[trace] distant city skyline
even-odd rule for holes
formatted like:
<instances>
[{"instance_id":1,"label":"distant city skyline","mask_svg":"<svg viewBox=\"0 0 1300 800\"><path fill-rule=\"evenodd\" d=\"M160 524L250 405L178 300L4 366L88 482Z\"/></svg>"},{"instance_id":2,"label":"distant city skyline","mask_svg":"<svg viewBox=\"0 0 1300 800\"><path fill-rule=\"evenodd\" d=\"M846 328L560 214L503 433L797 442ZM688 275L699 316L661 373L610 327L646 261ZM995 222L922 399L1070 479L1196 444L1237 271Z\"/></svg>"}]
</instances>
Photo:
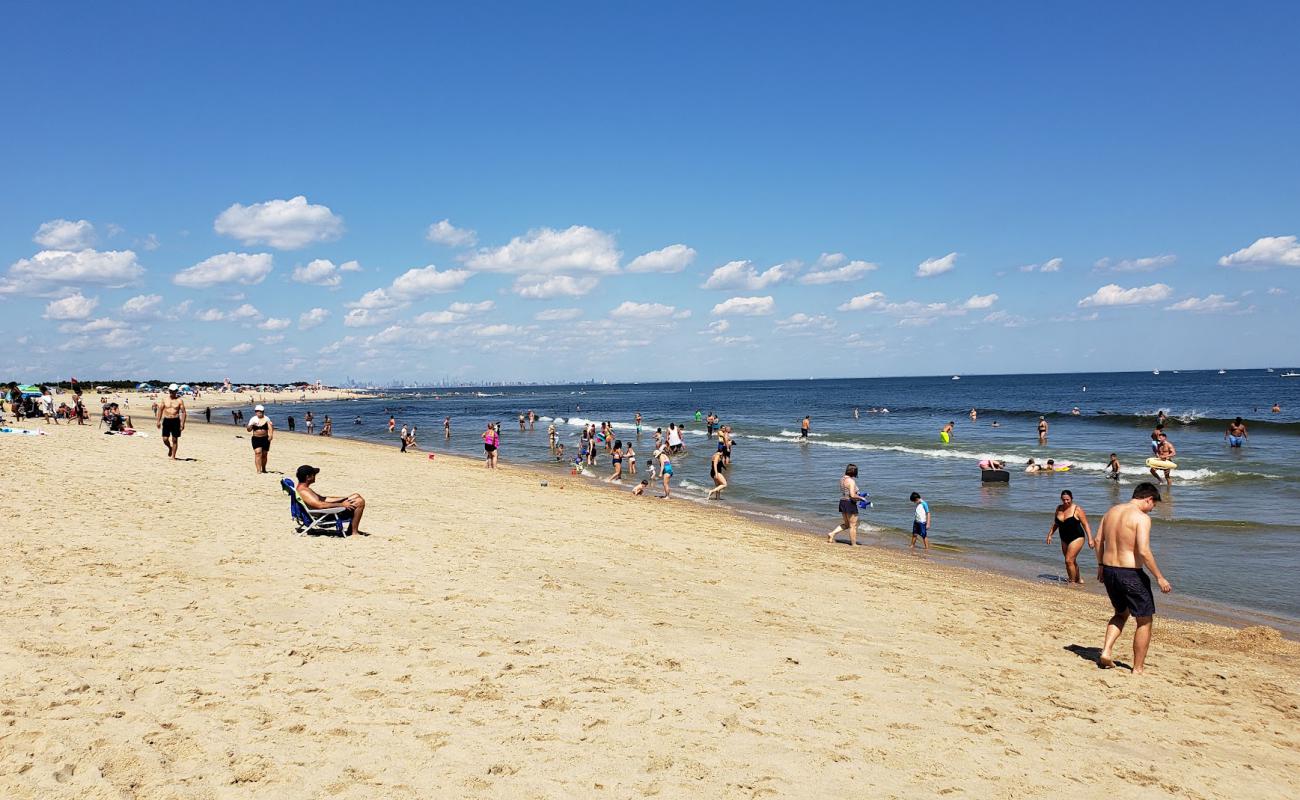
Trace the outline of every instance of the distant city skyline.
<instances>
[{"instance_id":1,"label":"distant city skyline","mask_svg":"<svg viewBox=\"0 0 1300 800\"><path fill-rule=\"evenodd\" d=\"M0 39L8 124L0 135L0 331L0 374L17 379L165 377L389 382L520 383L634 382L1296 367L1294 293L1300 290L1300 114L1290 40L1300 9L1285 3L1151 7L1105 4L1063 10L842 5L746 5L744 12L670 3L642 9L607 5L335 8L288 3L246 11L142 4L113 9L16 6ZM38 31L58 30L61 57L50 60Z\"/></svg>"}]
</instances>

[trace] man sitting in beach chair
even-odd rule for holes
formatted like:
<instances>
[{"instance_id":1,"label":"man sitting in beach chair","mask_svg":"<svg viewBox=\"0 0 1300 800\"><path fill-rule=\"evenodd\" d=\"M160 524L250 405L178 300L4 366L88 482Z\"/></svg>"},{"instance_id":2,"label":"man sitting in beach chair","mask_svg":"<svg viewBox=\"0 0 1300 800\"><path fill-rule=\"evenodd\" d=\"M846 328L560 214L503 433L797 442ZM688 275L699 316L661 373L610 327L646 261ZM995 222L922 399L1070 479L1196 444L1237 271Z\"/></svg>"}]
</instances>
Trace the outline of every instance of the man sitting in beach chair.
<instances>
[{"instance_id":1,"label":"man sitting in beach chair","mask_svg":"<svg viewBox=\"0 0 1300 800\"><path fill-rule=\"evenodd\" d=\"M346 496L328 496L317 493L313 487L320 469L312 466L302 464L297 471L298 483L296 489L288 478L282 481L285 491L290 493L293 503L291 511L299 522L299 533L326 532L332 528L342 534L343 522L348 522L347 535L359 534L366 535L359 526L365 507L365 499L356 493Z\"/></svg>"}]
</instances>

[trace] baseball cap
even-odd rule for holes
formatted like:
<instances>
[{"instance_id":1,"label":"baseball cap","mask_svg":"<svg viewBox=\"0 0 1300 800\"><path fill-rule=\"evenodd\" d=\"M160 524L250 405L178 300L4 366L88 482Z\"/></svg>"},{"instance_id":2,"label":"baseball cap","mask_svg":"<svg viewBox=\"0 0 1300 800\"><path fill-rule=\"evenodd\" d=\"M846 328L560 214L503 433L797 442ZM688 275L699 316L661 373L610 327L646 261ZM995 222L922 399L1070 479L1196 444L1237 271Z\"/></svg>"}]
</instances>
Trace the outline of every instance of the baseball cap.
<instances>
[{"instance_id":1,"label":"baseball cap","mask_svg":"<svg viewBox=\"0 0 1300 800\"><path fill-rule=\"evenodd\" d=\"M173 383L169 385L168 390L171 391L178 391L179 389L179 385L175 383Z\"/></svg>"},{"instance_id":2,"label":"baseball cap","mask_svg":"<svg viewBox=\"0 0 1300 800\"><path fill-rule=\"evenodd\" d=\"M259 404L255 406L255 411L263 411L264 413L265 409L264 406Z\"/></svg>"},{"instance_id":3,"label":"baseball cap","mask_svg":"<svg viewBox=\"0 0 1300 800\"><path fill-rule=\"evenodd\" d=\"M308 465L302 465L297 470L296 475L298 482L302 482L304 480L315 476L320 470L318 468Z\"/></svg>"}]
</instances>

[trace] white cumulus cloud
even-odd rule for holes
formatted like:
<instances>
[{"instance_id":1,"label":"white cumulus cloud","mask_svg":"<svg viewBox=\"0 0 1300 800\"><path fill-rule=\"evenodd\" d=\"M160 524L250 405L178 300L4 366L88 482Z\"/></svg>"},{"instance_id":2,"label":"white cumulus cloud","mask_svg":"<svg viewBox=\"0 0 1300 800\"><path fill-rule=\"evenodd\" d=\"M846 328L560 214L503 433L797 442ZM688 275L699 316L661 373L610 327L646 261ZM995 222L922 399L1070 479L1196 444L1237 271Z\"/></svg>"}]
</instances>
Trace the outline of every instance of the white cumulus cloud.
<instances>
[{"instance_id":1,"label":"white cumulus cloud","mask_svg":"<svg viewBox=\"0 0 1300 800\"><path fill-rule=\"evenodd\" d=\"M838 310L845 311L874 310L882 310L887 306L886 297L883 292L875 291L853 297L845 303L838 306Z\"/></svg>"},{"instance_id":2,"label":"white cumulus cloud","mask_svg":"<svg viewBox=\"0 0 1300 800\"><path fill-rule=\"evenodd\" d=\"M56 219L41 224L32 240L46 249L57 250L81 250L93 247L96 238L93 224L86 220L71 221L64 219Z\"/></svg>"},{"instance_id":3,"label":"white cumulus cloud","mask_svg":"<svg viewBox=\"0 0 1300 800\"><path fill-rule=\"evenodd\" d=\"M585 226L575 226L559 231L548 228L534 229L522 236L514 237L508 244L495 248L483 248L466 257L463 262L467 268L477 271L498 272L538 276L584 273L598 275L618 273L620 256L613 235Z\"/></svg>"},{"instance_id":4,"label":"white cumulus cloud","mask_svg":"<svg viewBox=\"0 0 1300 800\"><path fill-rule=\"evenodd\" d=\"M609 312L609 316L614 319L637 320L662 319L672 317L676 311L675 307L657 303L639 303L631 301L625 301Z\"/></svg>"},{"instance_id":5,"label":"white cumulus cloud","mask_svg":"<svg viewBox=\"0 0 1300 800\"><path fill-rule=\"evenodd\" d=\"M77 293L48 303L43 314L44 318L52 320L79 320L89 318L99 303L98 298L88 298L79 293Z\"/></svg>"},{"instance_id":6,"label":"white cumulus cloud","mask_svg":"<svg viewBox=\"0 0 1300 800\"><path fill-rule=\"evenodd\" d=\"M973 295L963 303L959 307L964 310L978 310L990 308L999 298L998 294L993 293L985 295Z\"/></svg>"},{"instance_id":7,"label":"white cumulus cloud","mask_svg":"<svg viewBox=\"0 0 1300 800\"><path fill-rule=\"evenodd\" d=\"M1246 247L1220 258L1218 262L1220 266L1261 267L1277 265L1283 266L1300 267L1300 246L1297 242L1297 236L1263 237Z\"/></svg>"},{"instance_id":8,"label":"white cumulus cloud","mask_svg":"<svg viewBox=\"0 0 1300 800\"><path fill-rule=\"evenodd\" d=\"M1164 254L1155 256L1127 259L1112 259L1108 257L1102 258L1094 262L1094 267L1099 270L1117 272L1141 272L1152 271L1174 264L1178 258L1172 254Z\"/></svg>"},{"instance_id":9,"label":"white cumulus cloud","mask_svg":"<svg viewBox=\"0 0 1300 800\"><path fill-rule=\"evenodd\" d=\"M338 287L342 281L342 273L360 271L360 264L354 260L348 261L338 265L327 259L316 259L306 264L296 267L291 276L294 281L307 284L329 287Z\"/></svg>"},{"instance_id":10,"label":"white cumulus cloud","mask_svg":"<svg viewBox=\"0 0 1300 800\"><path fill-rule=\"evenodd\" d=\"M536 313L533 318L538 321L566 321L576 319L582 315L582 309L576 308L550 308Z\"/></svg>"},{"instance_id":11,"label":"white cumulus cloud","mask_svg":"<svg viewBox=\"0 0 1300 800\"><path fill-rule=\"evenodd\" d=\"M458 228L451 223L449 219L444 219L430 225L426 232L426 239L431 242L442 244L452 247L471 247L477 243L477 236L475 230Z\"/></svg>"},{"instance_id":12,"label":"white cumulus cloud","mask_svg":"<svg viewBox=\"0 0 1300 800\"><path fill-rule=\"evenodd\" d=\"M771 314L775 308L775 303L772 296L763 296L761 297L733 297L714 306L712 310L712 314L721 316L728 315L736 315L753 316Z\"/></svg>"},{"instance_id":13,"label":"white cumulus cloud","mask_svg":"<svg viewBox=\"0 0 1300 800\"><path fill-rule=\"evenodd\" d=\"M273 269L272 255L264 253L251 254L228 252L223 254L215 255L195 265L181 271L173 277L173 284L193 288L204 288L223 283L237 283L245 285L254 285L262 282Z\"/></svg>"},{"instance_id":14,"label":"white cumulus cloud","mask_svg":"<svg viewBox=\"0 0 1300 800\"><path fill-rule=\"evenodd\" d=\"M779 264L759 272L750 260L740 260L729 262L715 269L701 287L705 289L756 291L792 278L795 271L790 265Z\"/></svg>"},{"instance_id":15,"label":"white cumulus cloud","mask_svg":"<svg viewBox=\"0 0 1300 800\"><path fill-rule=\"evenodd\" d=\"M77 251L47 250L39 252L29 259L21 259L12 264L5 279L0 280L0 294L46 292L57 285L90 284L119 288L131 284L144 273L133 251L97 251L90 248Z\"/></svg>"},{"instance_id":16,"label":"white cumulus cloud","mask_svg":"<svg viewBox=\"0 0 1300 800\"><path fill-rule=\"evenodd\" d=\"M683 244L673 244L658 250L648 252L632 260L627 266L627 271L634 273L676 273L682 271L693 262L697 254L694 249Z\"/></svg>"},{"instance_id":17,"label":"white cumulus cloud","mask_svg":"<svg viewBox=\"0 0 1300 800\"><path fill-rule=\"evenodd\" d=\"M322 324L330 315L330 311L324 308L316 307L300 314L298 324L300 330L308 330L316 327Z\"/></svg>"},{"instance_id":18,"label":"white cumulus cloud","mask_svg":"<svg viewBox=\"0 0 1300 800\"><path fill-rule=\"evenodd\" d=\"M259 329L271 331L277 331L286 329L292 325L292 321L287 318L278 318L270 317L258 324Z\"/></svg>"},{"instance_id":19,"label":"white cumulus cloud","mask_svg":"<svg viewBox=\"0 0 1300 800\"><path fill-rule=\"evenodd\" d=\"M1062 258L1056 257L1041 263L1028 264L1020 267L1018 271L1025 272L1032 272L1036 271L1044 273L1051 273L1058 272L1064 263Z\"/></svg>"},{"instance_id":20,"label":"white cumulus cloud","mask_svg":"<svg viewBox=\"0 0 1300 800\"><path fill-rule=\"evenodd\" d=\"M945 273L953 269L959 254L954 251L944 256L936 258L930 258L925 260L919 264L915 274L918 277L929 277Z\"/></svg>"},{"instance_id":21,"label":"white cumulus cloud","mask_svg":"<svg viewBox=\"0 0 1300 800\"><path fill-rule=\"evenodd\" d=\"M254 348L253 344L246 342L242 342L231 347L229 352L236 355L245 354L251 352Z\"/></svg>"},{"instance_id":22,"label":"white cumulus cloud","mask_svg":"<svg viewBox=\"0 0 1300 800\"><path fill-rule=\"evenodd\" d=\"M860 260L850 261L846 263L842 262L843 254L823 254L819 259L813 270L802 276L800 282L807 285L822 285L856 280L877 269L878 265L874 263ZM829 256L840 256L839 260Z\"/></svg>"},{"instance_id":23,"label":"white cumulus cloud","mask_svg":"<svg viewBox=\"0 0 1300 800\"><path fill-rule=\"evenodd\" d=\"M264 244L279 249L298 249L313 243L337 240L343 233L343 220L326 206L311 204L301 194L288 200L272 200L247 206L235 203L220 214L213 223L216 233L233 237L246 245Z\"/></svg>"},{"instance_id":24,"label":"white cumulus cloud","mask_svg":"<svg viewBox=\"0 0 1300 800\"><path fill-rule=\"evenodd\" d=\"M793 332L805 331L810 332L821 330L830 330L836 326L836 321L824 315L814 315L798 312L784 319L778 320L775 324L778 329Z\"/></svg>"},{"instance_id":25,"label":"white cumulus cloud","mask_svg":"<svg viewBox=\"0 0 1300 800\"><path fill-rule=\"evenodd\" d=\"M495 308L495 302L491 300L486 300L477 302L454 302L449 305L448 310L453 313L469 315L467 314L485 313L491 311Z\"/></svg>"},{"instance_id":26,"label":"white cumulus cloud","mask_svg":"<svg viewBox=\"0 0 1300 800\"><path fill-rule=\"evenodd\" d=\"M425 267L410 269L393 281L391 289L393 294L399 297L409 299L418 299L431 294L448 292L460 288L473 273L467 270L439 270L434 264Z\"/></svg>"},{"instance_id":27,"label":"white cumulus cloud","mask_svg":"<svg viewBox=\"0 0 1300 800\"><path fill-rule=\"evenodd\" d=\"M543 279L534 279L524 276L516 280L512 290L519 296L532 299L548 299L558 297L580 297L586 295L598 285L598 279L592 276L576 277L565 275L557 275Z\"/></svg>"},{"instance_id":28,"label":"white cumulus cloud","mask_svg":"<svg viewBox=\"0 0 1300 800\"><path fill-rule=\"evenodd\" d=\"M122 315L138 318L152 316L158 313L163 299L161 295L152 294L134 296L123 302L121 309Z\"/></svg>"},{"instance_id":29,"label":"white cumulus cloud","mask_svg":"<svg viewBox=\"0 0 1300 800\"><path fill-rule=\"evenodd\" d=\"M1209 313L1234 310L1239 306L1239 301L1229 300L1223 294L1210 294L1203 298L1191 297L1167 306L1165 310L1204 313Z\"/></svg>"},{"instance_id":30,"label":"white cumulus cloud","mask_svg":"<svg viewBox=\"0 0 1300 800\"><path fill-rule=\"evenodd\" d=\"M1130 288L1125 288L1113 283L1101 287L1093 294L1080 300L1077 305L1081 307L1098 306L1120 306L1146 304L1157 302L1167 299L1172 292L1171 287L1162 283Z\"/></svg>"}]
</instances>

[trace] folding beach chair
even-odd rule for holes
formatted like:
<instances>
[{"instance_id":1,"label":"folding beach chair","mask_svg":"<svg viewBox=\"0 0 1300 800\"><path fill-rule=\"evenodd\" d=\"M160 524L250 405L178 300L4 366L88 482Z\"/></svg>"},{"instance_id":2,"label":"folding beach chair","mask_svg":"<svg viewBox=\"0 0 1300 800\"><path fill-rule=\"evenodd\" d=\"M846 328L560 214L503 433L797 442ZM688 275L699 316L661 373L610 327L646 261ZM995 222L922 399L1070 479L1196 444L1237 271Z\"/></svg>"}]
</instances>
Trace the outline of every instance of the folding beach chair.
<instances>
[{"instance_id":1,"label":"folding beach chair","mask_svg":"<svg viewBox=\"0 0 1300 800\"><path fill-rule=\"evenodd\" d=\"M293 480L286 477L281 480L282 489L289 495L291 516L295 523L295 534L300 535L333 533L340 536L345 535L351 516L351 509L343 507L336 507L321 509L312 509L302 502Z\"/></svg>"}]
</instances>

